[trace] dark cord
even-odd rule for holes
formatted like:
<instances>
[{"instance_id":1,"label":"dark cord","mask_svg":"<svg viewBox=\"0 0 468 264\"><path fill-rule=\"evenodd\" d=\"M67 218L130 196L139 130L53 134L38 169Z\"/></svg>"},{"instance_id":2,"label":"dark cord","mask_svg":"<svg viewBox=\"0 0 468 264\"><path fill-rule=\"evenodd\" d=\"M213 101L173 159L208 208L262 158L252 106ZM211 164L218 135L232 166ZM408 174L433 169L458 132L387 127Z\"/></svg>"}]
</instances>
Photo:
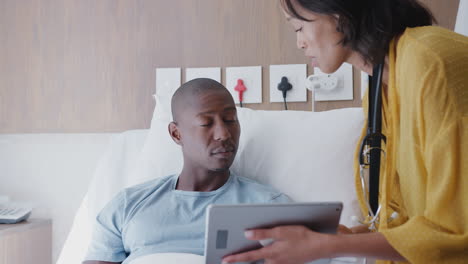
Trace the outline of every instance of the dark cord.
<instances>
[{"instance_id":1,"label":"dark cord","mask_svg":"<svg viewBox=\"0 0 468 264\"><path fill-rule=\"evenodd\" d=\"M287 92L292 89L292 84L290 83L289 82L287 77L283 76L281 79L281 82L278 84L277 89L282 92L283 97L284 101L284 104L285 110L288 110L286 99L287 95Z\"/></svg>"}]
</instances>

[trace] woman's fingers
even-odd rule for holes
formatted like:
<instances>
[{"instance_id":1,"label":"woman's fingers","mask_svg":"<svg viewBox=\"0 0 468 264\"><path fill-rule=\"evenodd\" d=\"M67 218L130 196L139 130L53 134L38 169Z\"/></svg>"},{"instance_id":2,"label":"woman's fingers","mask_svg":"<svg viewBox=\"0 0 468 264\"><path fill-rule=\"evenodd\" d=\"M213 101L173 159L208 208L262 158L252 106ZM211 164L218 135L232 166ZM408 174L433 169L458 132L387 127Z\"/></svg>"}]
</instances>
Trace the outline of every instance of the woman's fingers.
<instances>
[{"instance_id":1,"label":"woman's fingers","mask_svg":"<svg viewBox=\"0 0 468 264\"><path fill-rule=\"evenodd\" d=\"M256 240L273 239L277 240L277 239L281 238L281 228L277 227L276 228L266 229L256 229L248 230L244 232L245 237L251 240Z\"/></svg>"},{"instance_id":2,"label":"woman's fingers","mask_svg":"<svg viewBox=\"0 0 468 264\"><path fill-rule=\"evenodd\" d=\"M284 245L291 243L290 241L300 241L307 231L311 231L303 226L282 226L269 229L259 229L247 230L245 233L246 238L253 240L262 240L271 239L274 241L278 241ZM268 262L275 263L277 257L287 253L289 247L280 247L274 243L260 249L238 254L227 256L223 259L223 263L244 262L248 262L262 259L266 259L268 264Z\"/></svg>"},{"instance_id":3,"label":"woman's fingers","mask_svg":"<svg viewBox=\"0 0 468 264\"><path fill-rule=\"evenodd\" d=\"M337 229L337 233L340 234L352 234L353 232L352 230L345 226L340 224Z\"/></svg>"},{"instance_id":4,"label":"woman's fingers","mask_svg":"<svg viewBox=\"0 0 468 264\"><path fill-rule=\"evenodd\" d=\"M245 262L249 262L267 258L268 251L267 247L265 247L260 249L238 254L228 256L224 258L223 257L222 264L226 263Z\"/></svg>"},{"instance_id":5,"label":"woman's fingers","mask_svg":"<svg viewBox=\"0 0 468 264\"><path fill-rule=\"evenodd\" d=\"M287 239L291 237L295 237L299 233L303 233L308 229L303 226L281 226L268 229L254 229L245 231L245 237L251 240L262 240L266 239L281 240Z\"/></svg>"}]
</instances>

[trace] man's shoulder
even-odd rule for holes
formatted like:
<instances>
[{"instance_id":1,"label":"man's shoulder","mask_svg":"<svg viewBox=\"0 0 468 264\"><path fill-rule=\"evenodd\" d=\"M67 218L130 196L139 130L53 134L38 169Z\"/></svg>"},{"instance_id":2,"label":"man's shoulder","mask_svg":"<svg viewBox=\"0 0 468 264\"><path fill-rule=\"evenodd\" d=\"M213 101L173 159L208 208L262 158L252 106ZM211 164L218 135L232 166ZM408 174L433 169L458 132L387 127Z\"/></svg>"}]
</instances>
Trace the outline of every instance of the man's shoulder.
<instances>
[{"instance_id":1,"label":"man's shoulder","mask_svg":"<svg viewBox=\"0 0 468 264\"><path fill-rule=\"evenodd\" d=\"M149 180L123 189L110 201L107 204L100 213L101 216L117 214L121 214L122 213L126 215L130 212L142 202L147 199L164 193L170 189L172 177L176 177L173 175Z\"/></svg>"},{"instance_id":2,"label":"man's shoulder","mask_svg":"<svg viewBox=\"0 0 468 264\"><path fill-rule=\"evenodd\" d=\"M251 195L253 199L257 199L260 203L263 199L264 202L270 202L278 199L282 201L290 200L287 196L275 188L269 185L261 183L253 179L241 176L234 175L236 181L241 191L246 193L247 195Z\"/></svg>"},{"instance_id":3,"label":"man's shoulder","mask_svg":"<svg viewBox=\"0 0 468 264\"><path fill-rule=\"evenodd\" d=\"M139 197L146 197L148 193L152 193L166 186L171 184L171 179L176 176L174 175L170 175L168 176L162 177L149 180L126 188L122 190L121 194L127 198L128 199L132 199L130 200L136 199Z\"/></svg>"}]
</instances>

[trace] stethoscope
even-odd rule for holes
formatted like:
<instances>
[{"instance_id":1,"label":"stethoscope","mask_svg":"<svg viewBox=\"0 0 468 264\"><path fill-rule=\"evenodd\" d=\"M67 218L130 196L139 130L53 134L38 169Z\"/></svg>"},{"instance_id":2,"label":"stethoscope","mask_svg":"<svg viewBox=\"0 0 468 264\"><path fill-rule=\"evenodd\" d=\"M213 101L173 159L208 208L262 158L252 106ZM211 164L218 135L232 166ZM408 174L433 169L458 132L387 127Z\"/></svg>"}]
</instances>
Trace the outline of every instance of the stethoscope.
<instances>
[{"instance_id":1,"label":"stethoscope","mask_svg":"<svg viewBox=\"0 0 468 264\"><path fill-rule=\"evenodd\" d=\"M359 155L360 175L362 188L364 195L364 199L367 205L368 213L366 220L361 223L369 225L369 229L375 230L379 219L379 215L381 208L378 199L380 166L381 154L386 155L386 153L381 146L382 140L386 143L386 138L382 131L382 79L384 64L380 63L373 67L373 76L369 76L369 81L370 87L368 95L369 104L367 128L366 135L361 144ZM364 173L365 169L369 169L369 182L367 185ZM398 215L394 213L389 220L390 221L397 217ZM369 193L367 197L367 190L369 190Z\"/></svg>"}]
</instances>

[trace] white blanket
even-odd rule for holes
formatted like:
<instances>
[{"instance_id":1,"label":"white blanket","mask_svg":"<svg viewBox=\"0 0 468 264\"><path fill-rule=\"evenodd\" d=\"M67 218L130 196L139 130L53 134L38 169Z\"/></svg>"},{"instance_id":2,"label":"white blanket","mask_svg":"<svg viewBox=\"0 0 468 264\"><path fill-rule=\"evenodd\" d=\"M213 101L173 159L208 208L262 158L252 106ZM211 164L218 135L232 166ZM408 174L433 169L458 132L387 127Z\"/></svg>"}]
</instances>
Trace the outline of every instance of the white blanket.
<instances>
[{"instance_id":1,"label":"white blanket","mask_svg":"<svg viewBox=\"0 0 468 264\"><path fill-rule=\"evenodd\" d=\"M159 253L157 254L153 254L140 257L132 261L130 264L204 264L204 257L199 255L192 254L178 253Z\"/></svg>"},{"instance_id":2,"label":"white blanket","mask_svg":"<svg viewBox=\"0 0 468 264\"><path fill-rule=\"evenodd\" d=\"M203 256L193 254L179 253L160 253L156 254L152 254L140 257L132 261L130 264L205 264L205 260ZM360 259L359 261L355 258L336 258L329 261L330 264L362 263Z\"/></svg>"}]
</instances>

